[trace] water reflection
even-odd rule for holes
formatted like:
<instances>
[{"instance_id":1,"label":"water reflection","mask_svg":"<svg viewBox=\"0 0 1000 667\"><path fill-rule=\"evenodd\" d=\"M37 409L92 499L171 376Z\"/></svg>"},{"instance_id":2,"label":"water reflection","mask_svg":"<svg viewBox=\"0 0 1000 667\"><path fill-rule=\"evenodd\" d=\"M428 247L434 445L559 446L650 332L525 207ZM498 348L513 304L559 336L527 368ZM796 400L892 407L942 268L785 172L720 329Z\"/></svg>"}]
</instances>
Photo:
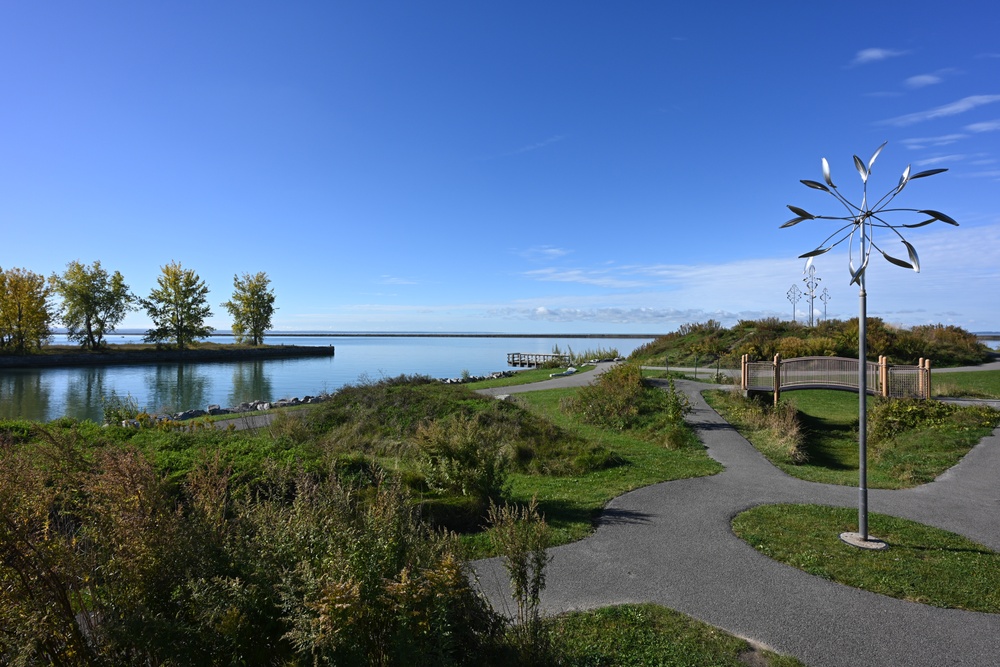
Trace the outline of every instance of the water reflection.
<instances>
[{"instance_id":1,"label":"water reflection","mask_svg":"<svg viewBox=\"0 0 1000 667\"><path fill-rule=\"evenodd\" d=\"M0 418L11 419L30 415L49 414L50 390L43 380L43 375L40 370L32 369L16 369L6 371L0 375Z\"/></svg>"},{"instance_id":2,"label":"water reflection","mask_svg":"<svg viewBox=\"0 0 1000 667\"><path fill-rule=\"evenodd\" d=\"M209 403L206 399L209 392L211 364L179 364L161 364L148 368L144 378L147 389L144 407L148 412L169 413L194 408L204 409Z\"/></svg>"},{"instance_id":3,"label":"water reflection","mask_svg":"<svg viewBox=\"0 0 1000 667\"><path fill-rule=\"evenodd\" d=\"M66 390L63 401L62 413L68 415L91 415L94 406L103 408L104 397L111 395L111 389L105 385L109 370L105 367L85 367L74 369L67 369L63 371L66 376Z\"/></svg>"},{"instance_id":4,"label":"water reflection","mask_svg":"<svg viewBox=\"0 0 1000 667\"><path fill-rule=\"evenodd\" d=\"M269 375L265 371L265 361L257 360L256 361L238 362L233 364L232 381L232 387L228 395L227 406L235 406L241 403L273 397L272 386Z\"/></svg>"}]
</instances>

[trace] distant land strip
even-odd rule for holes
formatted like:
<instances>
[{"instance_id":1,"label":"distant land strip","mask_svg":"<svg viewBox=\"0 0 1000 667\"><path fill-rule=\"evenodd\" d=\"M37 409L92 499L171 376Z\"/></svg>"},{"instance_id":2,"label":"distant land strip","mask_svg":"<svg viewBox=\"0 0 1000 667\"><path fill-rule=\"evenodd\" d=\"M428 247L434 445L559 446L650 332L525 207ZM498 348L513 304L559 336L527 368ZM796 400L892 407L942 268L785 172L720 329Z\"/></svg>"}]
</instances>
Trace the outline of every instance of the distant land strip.
<instances>
[{"instance_id":1,"label":"distant land strip","mask_svg":"<svg viewBox=\"0 0 1000 667\"><path fill-rule=\"evenodd\" d=\"M258 348L237 347L227 348L171 350L165 349L114 350L93 352L81 350L63 353L48 354L0 355L0 368L70 367L112 365L136 365L166 363L187 363L247 361L270 359L329 356L335 356L335 346L306 346L283 345Z\"/></svg>"},{"instance_id":2,"label":"distant land strip","mask_svg":"<svg viewBox=\"0 0 1000 667\"><path fill-rule=\"evenodd\" d=\"M554 338L589 339L654 339L666 334L604 333L581 334L577 333L506 333L474 332L470 333L414 332L344 332L324 331L302 332L270 332L265 332L265 338L288 337L338 337L349 338L353 337L372 338L493 338L516 339L537 338L550 339ZM117 331L108 338L116 336L125 337L145 336L145 332ZM232 337L232 332L214 332L207 337ZM56 335L62 335L62 331L56 331Z\"/></svg>"}]
</instances>

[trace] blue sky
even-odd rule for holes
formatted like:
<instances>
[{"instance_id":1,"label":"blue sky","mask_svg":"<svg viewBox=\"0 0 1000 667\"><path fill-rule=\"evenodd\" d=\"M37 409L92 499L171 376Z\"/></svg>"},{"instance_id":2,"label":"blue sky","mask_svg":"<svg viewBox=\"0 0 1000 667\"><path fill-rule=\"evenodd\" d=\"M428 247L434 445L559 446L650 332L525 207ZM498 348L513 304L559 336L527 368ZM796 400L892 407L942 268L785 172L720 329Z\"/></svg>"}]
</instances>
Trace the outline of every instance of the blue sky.
<instances>
[{"instance_id":1,"label":"blue sky","mask_svg":"<svg viewBox=\"0 0 1000 667\"><path fill-rule=\"evenodd\" d=\"M236 273L266 271L277 296L276 329L610 333L667 332L686 322L793 315L785 292L803 279L801 255L835 230L830 222L810 221L780 231L791 203L819 214L840 215L831 197L801 185L799 179L822 180L821 158L828 158L837 187L856 202L862 189L851 155L867 158L886 140L869 185L879 194L895 186L902 171L948 167L947 173L911 183L895 202L901 207L940 209L962 223L957 229L940 223L907 231L923 265L920 274L874 259L868 275L868 313L896 324L947 323L977 331L1000 330L1000 39L1000 10L989 3L443 2L13 2L0 5L0 264L50 275L74 259L121 271L136 294L148 295L162 266L175 259L207 281L217 329L231 325L223 308ZM815 261L830 318L857 316L857 288L849 285L848 258L839 248ZM122 326L145 328L149 320L137 311ZM905 257L899 243L888 241L885 249Z\"/></svg>"}]
</instances>

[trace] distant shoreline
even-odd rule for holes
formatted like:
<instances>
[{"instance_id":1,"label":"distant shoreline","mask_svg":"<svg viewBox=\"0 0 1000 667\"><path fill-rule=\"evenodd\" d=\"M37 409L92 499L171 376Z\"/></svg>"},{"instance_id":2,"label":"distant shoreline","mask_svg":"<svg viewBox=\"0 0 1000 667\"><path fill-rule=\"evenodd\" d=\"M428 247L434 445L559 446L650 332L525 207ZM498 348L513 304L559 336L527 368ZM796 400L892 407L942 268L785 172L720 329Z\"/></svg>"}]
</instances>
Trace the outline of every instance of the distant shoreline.
<instances>
[{"instance_id":1,"label":"distant shoreline","mask_svg":"<svg viewBox=\"0 0 1000 667\"><path fill-rule=\"evenodd\" d=\"M356 337L379 338L503 338L518 339L533 338L608 339L654 339L666 334L639 334L627 333L623 334L607 333L586 334L574 333L500 333L478 332L467 333L415 332L346 332L314 331L312 332L267 332L264 338L289 337L340 337L347 338ZM125 332L117 331L113 335L124 337L144 336L146 332ZM207 337L230 337L234 334L227 332L214 332Z\"/></svg>"}]
</instances>

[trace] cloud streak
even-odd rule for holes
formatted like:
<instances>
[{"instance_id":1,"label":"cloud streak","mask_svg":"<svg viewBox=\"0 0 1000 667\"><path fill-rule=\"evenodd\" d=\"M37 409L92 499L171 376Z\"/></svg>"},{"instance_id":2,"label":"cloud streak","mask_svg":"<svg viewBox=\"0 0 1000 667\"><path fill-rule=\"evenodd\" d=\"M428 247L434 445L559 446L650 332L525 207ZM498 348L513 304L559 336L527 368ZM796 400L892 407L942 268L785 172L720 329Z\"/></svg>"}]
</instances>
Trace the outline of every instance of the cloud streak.
<instances>
[{"instance_id":1,"label":"cloud streak","mask_svg":"<svg viewBox=\"0 0 1000 667\"><path fill-rule=\"evenodd\" d=\"M906 86L910 88L920 88L941 83L943 79L940 76L927 74L909 77L905 82Z\"/></svg>"},{"instance_id":2,"label":"cloud streak","mask_svg":"<svg viewBox=\"0 0 1000 667\"><path fill-rule=\"evenodd\" d=\"M995 120L993 121L989 121L970 124L965 127L966 130L977 133L988 132L1000 130L1000 120Z\"/></svg>"},{"instance_id":3,"label":"cloud streak","mask_svg":"<svg viewBox=\"0 0 1000 667\"><path fill-rule=\"evenodd\" d=\"M572 253L570 250L553 246L545 245L531 247L520 251L516 251L519 256L532 261L542 260L543 261L557 259Z\"/></svg>"},{"instance_id":4,"label":"cloud streak","mask_svg":"<svg viewBox=\"0 0 1000 667\"><path fill-rule=\"evenodd\" d=\"M514 156L537 150L558 142L563 141L566 137L563 135L556 135L539 142L524 146L509 152L503 154L504 157Z\"/></svg>"},{"instance_id":5,"label":"cloud streak","mask_svg":"<svg viewBox=\"0 0 1000 667\"><path fill-rule=\"evenodd\" d=\"M922 149L928 147L938 147L952 144L969 136L967 134L956 133L934 137L912 138L902 140L903 145L910 149Z\"/></svg>"},{"instance_id":6,"label":"cloud streak","mask_svg":"<svg viewBox=\"0 0 1000 667\"><path fill-rule=\"evenodd\" d=\"M984 105L1000 102L1000 95L977 95L966 97L951 103L928 110L904 115L882 121L881 124L901 127L960 114Z\"/></svg>"},{"instance_id":7,"label":"cloud streak","mask_svg":"<svg viewBox=\"0 0 1000 667\"><path fill-rule=\"evenodd\" d=\"M899 57L908 53L907 51L896 50L881 48L868 48L857 52L851 63L852 66L862 65L880 61L895 57Z\"/></svg>"}]
</instances>

